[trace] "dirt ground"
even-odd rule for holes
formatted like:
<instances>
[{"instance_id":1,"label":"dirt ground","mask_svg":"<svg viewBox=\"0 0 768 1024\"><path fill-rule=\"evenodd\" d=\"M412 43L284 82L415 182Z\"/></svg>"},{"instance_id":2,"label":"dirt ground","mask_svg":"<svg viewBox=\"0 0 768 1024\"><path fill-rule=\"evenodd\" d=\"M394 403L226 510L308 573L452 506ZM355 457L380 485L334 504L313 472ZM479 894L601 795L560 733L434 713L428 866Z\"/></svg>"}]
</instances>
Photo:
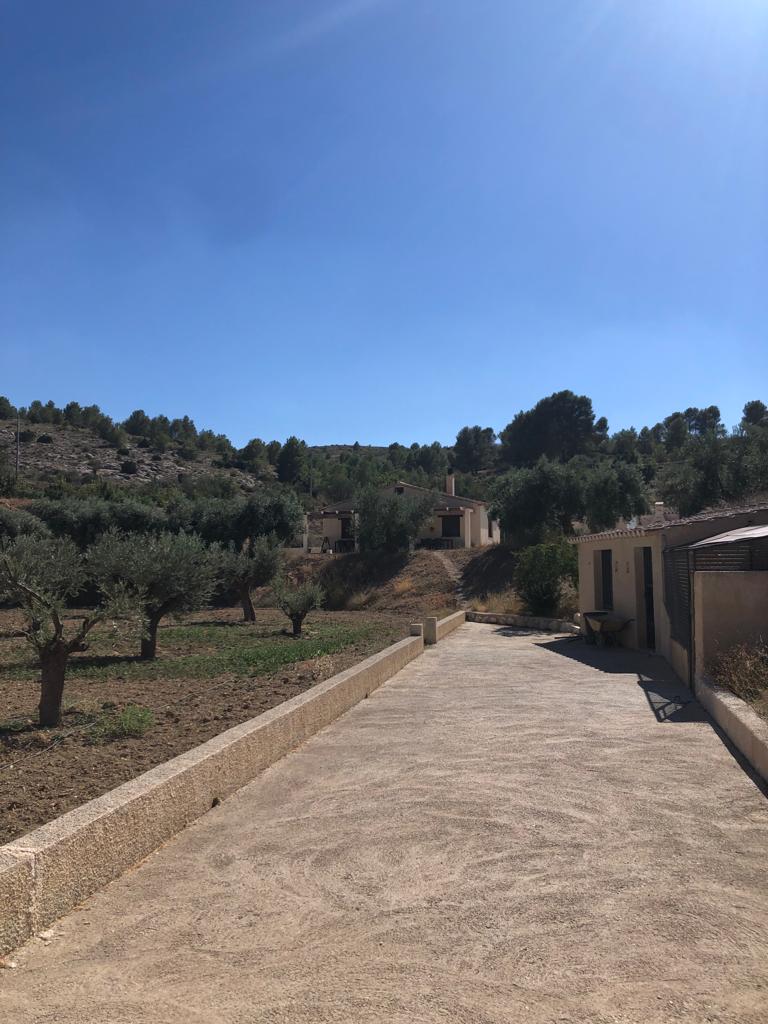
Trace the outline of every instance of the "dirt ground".
<instances>
[{"instance_id":1,"label":"dirt ground","mask_svg":"<svg viewBox=\"0 0 768 1024\"><path fill-rule=\"evenodd\" d=\"M279 704L406 635L408 617L396 614L362 612L312 613L306 621L303 648L282 633L288 621L275 610L258 610L256 626L244 625L240 609L206 610L160 626L158 662L147 664L135 659L136 637L110 638L104 631L95 637L91 652L72 656L65 692L63 726L49 731L34 727L38 691L36 667L25 644L13 635L18 623L13 612L0 612L0 843L8 841L212 737ZM107 740L99 732L117 713L133 704L150 711L155 721L143 736ZM277 661L304 650L313 656L266 671Z\"/></svg>"},{"instance_id":2,"label":"dirt ground","mask_svg":"<svg viewBox=\"0 0 768 1024\"><path fill-rule=\"evenodd\" d=\"M697 704L659 658L622 651L593 651L581 643L467 623L347 713L54 927L52 935L33 940L15 954L16 970L0 971L0 1019L17 1024L244 1024L257 1021L296 1024L764 1024L768 1017L768 802Z\"/></svg>"}]
</instances>

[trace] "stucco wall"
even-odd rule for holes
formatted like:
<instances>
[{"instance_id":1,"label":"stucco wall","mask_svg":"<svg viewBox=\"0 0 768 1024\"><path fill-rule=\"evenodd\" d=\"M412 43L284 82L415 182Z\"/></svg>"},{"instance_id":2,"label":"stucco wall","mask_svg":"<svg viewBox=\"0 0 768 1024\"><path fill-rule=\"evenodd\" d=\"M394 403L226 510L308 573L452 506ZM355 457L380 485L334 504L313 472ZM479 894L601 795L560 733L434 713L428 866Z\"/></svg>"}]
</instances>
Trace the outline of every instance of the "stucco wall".
<instances>
[{"instance_id":1,"label":"stucco wall","mask_svg":"<svg viewBox=\"0 0 768 1024\"><path fill-rule=\"evenodd\" d=\"M488 514L486 509L479 507L475 508L467 508L462 512L457 513L460 520L460 536L454 539L455 547L480 547L500 542L500 530L498 522L494 522L494 536L489 541L488 532ZM427 520L418 535L418 540L438 539L442 537L442 516L435 514ZM327 537L331 544L341 538L341 518L331 515L327 515L322 517L322 537Z\"/></svg>"},{"instance_id":2,"label":"stucco wall","mask_svg":"<svg viewBox=\"0 0 768 1024\"><path fill-rule=\"evenodd\" d=\"M328 516L323 516L322 521L322 534L323 538L328 538L332 545L336 540L340 539L341 533L341 522L339 518Z\"/></svg>"},{"instance_id":3,"label":"stucco wall","mask_svg":"<svg viewBox=\"0 0 768 1024\"><path fill-rule=\"evenodd\" d=\"M702 571L694 573L694 646L696 675L706 673L712 658L735 644L762 636L768 641L768 572L711 572Z\"/></svg>"},{"instance_id":4,"label":"stucco wall","mask_svg":"<svg viewBox=\"0 0 768 1024\"><path fill-rule=\"evenodd\" d=\"M613 613L633 620L621 635L621 644L635 648L646 647L645 614L643 600L641 548L651 547L654 597L654 615L656 638L656 651L669 659L670 655L669 621L664 608L661 545L661 537L657 534L643 536L603 538L578 545L579 567L579 610L583 612L601 609L600 599L595 592L596 568L601 550L610 549L612 553Z\"/></svg>"}]
</instances>

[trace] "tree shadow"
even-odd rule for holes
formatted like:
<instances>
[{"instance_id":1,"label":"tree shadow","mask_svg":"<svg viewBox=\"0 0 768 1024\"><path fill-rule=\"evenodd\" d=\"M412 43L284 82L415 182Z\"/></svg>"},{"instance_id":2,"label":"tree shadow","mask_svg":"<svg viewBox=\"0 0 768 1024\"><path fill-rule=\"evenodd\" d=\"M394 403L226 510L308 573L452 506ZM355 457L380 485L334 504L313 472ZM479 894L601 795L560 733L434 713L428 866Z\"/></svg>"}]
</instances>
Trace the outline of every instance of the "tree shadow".
<instances>
[{"instance_id":1,"label":"tree shadow","mask_svg":"<svg viewBox=\"0 0 768 1024\"><path fill-rule=\"evenodd\" d=\"M73 655L70 665L73 669L82 668L106 668L115 665L136 663L145 661L140 655L132 654L118 655L120 654L104 655L89 655Z\"/></svg>"},{"instance_id":2,"label":"tree shadow","mask_svg":"<svg viewBox=\"0 0 768 1024\"><path fill-rule=\"evenodd\" d=\"M482 553L470 559L462 569L461 578L461 590L468 599L484 599L491 593L503 592L512 586L518 553L502 545L498 545L484 549Z\"/></svg>"},{"instance_id":3,"label":"tree shadow","mask_svg":"<svg viewBox=\"0 0 768 1024\"><path fill-rule=\"evenodd\" d=\"M250 627L251 629L258 628L258 623L247 622L244 618L236 621L214 620L198 620L182 623L183 627L197 627L197 626L209 628L213 627L230 628Z\"/></svg>"}]
</instances>

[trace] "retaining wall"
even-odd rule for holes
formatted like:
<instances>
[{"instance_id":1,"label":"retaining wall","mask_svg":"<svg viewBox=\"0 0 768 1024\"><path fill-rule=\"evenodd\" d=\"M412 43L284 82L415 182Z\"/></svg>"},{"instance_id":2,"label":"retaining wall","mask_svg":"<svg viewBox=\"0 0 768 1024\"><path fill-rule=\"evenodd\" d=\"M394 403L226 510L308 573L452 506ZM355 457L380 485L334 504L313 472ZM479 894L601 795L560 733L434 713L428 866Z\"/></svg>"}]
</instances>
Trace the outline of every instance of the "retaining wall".
<instances>
[{"instance_id":1,"label":"retaining wall","mask_svg":"<svg viewBox=\"0 0 768 1024\"><path fill-rule=\"evenodd\" d=\"M435 617L426 617L424 623L424 640L425 644L434 644L465 623L467 616L465 611L461 610L446 617L439 620Z\"/></svg>"},{"instance_id":2,"label":"retaining wall","mask_svg":"<svg viewBox=\"0 0 768 1024\"><path fill-rule=\"evenodd\" d=\"M754 712L747 703L728 690L716 686L706 676L700 675L695 682L694 689L695 696L759 775L768 783L768 723Z\"/></svg>"},{"instance_id":3,"label":"retaining wall","mask_svg":"<svg viewBox=\"0 0 768 1024\"><path fill-rule=\"evenodd\" d=\"M0 954L13 949L134 865L221 800L246 784L263 770L343 714L423 652L424 639L413 635L252 720L237 726L26 835L0 848Z\"/></svg>"},{"instance_id":4,"label":"retaining wall","mask_svg":"<svg viewBox=\"0 0 768 1024\"><path fill-rule=\"evenodd\" d=\"M465 614L467 621L474 622L498 624L523 628L555 632L580 633L580 628L573 623L564 620L527 616L515 614L503 614L469 611Z\"/></svg>"}]
</instances>

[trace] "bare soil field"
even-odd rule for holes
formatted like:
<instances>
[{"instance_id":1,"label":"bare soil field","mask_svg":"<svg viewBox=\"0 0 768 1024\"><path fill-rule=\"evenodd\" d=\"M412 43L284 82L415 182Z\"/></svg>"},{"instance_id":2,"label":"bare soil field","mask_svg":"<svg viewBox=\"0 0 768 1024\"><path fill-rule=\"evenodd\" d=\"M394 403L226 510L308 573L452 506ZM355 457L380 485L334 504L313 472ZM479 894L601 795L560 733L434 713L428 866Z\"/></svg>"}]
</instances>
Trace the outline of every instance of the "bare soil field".
<instances>
[{"instance_id":1,"label":"bare soil field","mask_svg":"<svg viewBox=\"0 0 768 1024\"><path fill-rule=\"evenodd\" d=\"M284 635L287 619L272 609L260 609L254 626L243 623L240 609L205 610L160 625L157 661L140 661L136 630L121 631L113 623L95 631L89 651L72 656L67 675L62 726L55 729L37 729L38 673L33 655L17 631L21 621L14 611L0 611L0 842L6 842L214 736L277 705L401 638L407 631L408 615L380 612L315 612L308 617L301 640Z\"/></svg>"}]
</instances>

